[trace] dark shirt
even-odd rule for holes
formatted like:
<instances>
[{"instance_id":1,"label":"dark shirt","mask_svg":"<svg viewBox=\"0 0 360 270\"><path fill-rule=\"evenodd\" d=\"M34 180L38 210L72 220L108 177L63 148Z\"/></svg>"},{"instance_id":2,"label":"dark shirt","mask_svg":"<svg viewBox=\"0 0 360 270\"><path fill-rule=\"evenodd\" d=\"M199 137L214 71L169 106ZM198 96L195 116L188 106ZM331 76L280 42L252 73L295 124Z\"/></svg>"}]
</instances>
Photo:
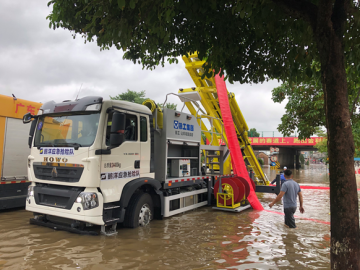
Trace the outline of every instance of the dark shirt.
<instances>
[{"instance_id":1,"label":"dark shirt","mask_svg":"<svg viewBox=\"0 0 360 270\"><path fill-rule=\"evenodd\" d=\"M285 184L283 183L287 181L283 174L280 174L281 185ZM273 184L276 182L276 178L270 183Z\"/></svg>"}]
</instances>

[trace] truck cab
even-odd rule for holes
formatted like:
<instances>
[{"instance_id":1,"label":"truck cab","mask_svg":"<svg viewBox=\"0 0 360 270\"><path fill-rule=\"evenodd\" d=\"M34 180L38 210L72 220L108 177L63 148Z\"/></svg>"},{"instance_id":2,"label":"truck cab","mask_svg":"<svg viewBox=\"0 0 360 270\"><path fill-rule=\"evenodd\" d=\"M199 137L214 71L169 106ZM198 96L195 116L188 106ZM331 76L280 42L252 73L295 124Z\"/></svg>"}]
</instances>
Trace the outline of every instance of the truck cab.
<instances>
[{"instance_id":1,"label":"truck cab","mask_svg":"<svg viewBox=\"0 0 360 270\"><path fill-rule=\"evenodd\" d=\"M55 222L59 220L63 223L71 222L73 229L84 225L103 225L114 224L125 221L125 209L130 201L131 196L122 195L125 185L135 179L141 182L144 191L148 190L149 194L144 197L149 198L147 215L139 224L127 217L127 223L129 227L144 225L152 219L154 205L160 201L159 194L160 184L154 180L154 173L150 169L150 157L151 147L150 124L151 111L145 106L122 101L103 101L101 97L88 97L75 101L69 101L61 103L49 102L43 105L33 120L29 142L31 152L28 158L28 175L31 182L26 203L26 209L35 213L35 221ZM128 191L134 189L137 185L134 183L127 186Z\"/></svg>"}]
</instances>

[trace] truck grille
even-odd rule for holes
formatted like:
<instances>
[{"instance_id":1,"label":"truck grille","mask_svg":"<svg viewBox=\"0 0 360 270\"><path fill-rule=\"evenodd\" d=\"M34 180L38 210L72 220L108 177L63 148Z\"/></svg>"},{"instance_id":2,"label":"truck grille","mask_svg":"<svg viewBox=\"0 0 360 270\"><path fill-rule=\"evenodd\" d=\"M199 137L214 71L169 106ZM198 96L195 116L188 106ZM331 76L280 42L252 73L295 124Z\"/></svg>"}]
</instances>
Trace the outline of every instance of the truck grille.
<instances>
[{"instance_id":1,"label":"truck grille","mask_svg":"<svg viewBox=\"0 0 360 270\"><path fill-rule=\"evenodd\" d=\"M34 188L34 196L36 204L65 209L71 209L76 199L79 195L85 188L79 187L59 186L53 185L41 184L37 184Z\"/></svg>"},{"instance_id":2,"label":"truck grille","mask_svg":"<svg viewBox=\"0 0 360 270\"><path fill-rule=\"evenodd\" d=\"M68 197L54 196L53 195L41 194L39 204L43 205L52 206L60 208L66 208L67 202L68 204L69 199Z\"/></svg>"},{"instance_id":3,"label":"truck grille","mask_svg":"<svg viewBox=\"0 0 360 270\"><path fill-rule=\"evenodd\" d=\"M72 164L68 164L60 166L58 166L58 163L34 163L33 165L35 177L41 180L45 180L65 182L70 182L74 183L79 181L81 176L84 169L83 165Z\"/></svg>"}]
</instances>

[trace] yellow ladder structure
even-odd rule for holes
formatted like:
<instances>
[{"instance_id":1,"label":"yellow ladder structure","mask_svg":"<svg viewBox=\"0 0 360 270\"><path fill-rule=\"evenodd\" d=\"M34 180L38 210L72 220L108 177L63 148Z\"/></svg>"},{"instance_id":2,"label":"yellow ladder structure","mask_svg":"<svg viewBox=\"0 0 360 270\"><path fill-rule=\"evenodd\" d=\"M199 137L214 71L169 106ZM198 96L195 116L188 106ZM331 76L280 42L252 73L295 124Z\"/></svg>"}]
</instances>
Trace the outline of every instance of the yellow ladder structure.
<instances>
[{"instance_id":1,"label":"yellow ladder structure","mask_svg":"<svg viewBox=\"0 0 360 270\"><path fill-rule=\"evenodd\" d=\"M194 82L196 87L179 90L179 94L184 93L197 91L201 98L201 103L206 112L206 115L214 119L211 132L209 132L206 126L198 115L200 108L196 109L199 106L194 102L189 101L185 103L191 114L198 117L198 122L207 139L214 145L219 145L217 132L218 133L223 130L222 116L220 111L215 80L214 76L202 79L201 76L204 72L202 67L205 61L201 61L196 53L182 57L186 68ZM269 182L262 170L262 169L254 153L248 137L248 131L249 129L238 105L234 93L228 93L230 108L240 146L244 154L244 160L247 160L250 165L248 165L253 171L256 178L255 180L258 185L269 185ZM230 168L230 160L229 158L224 168ZM226 144L228 144L226 134L223 132L223 137Z\"/></svg>"}]
</instances>

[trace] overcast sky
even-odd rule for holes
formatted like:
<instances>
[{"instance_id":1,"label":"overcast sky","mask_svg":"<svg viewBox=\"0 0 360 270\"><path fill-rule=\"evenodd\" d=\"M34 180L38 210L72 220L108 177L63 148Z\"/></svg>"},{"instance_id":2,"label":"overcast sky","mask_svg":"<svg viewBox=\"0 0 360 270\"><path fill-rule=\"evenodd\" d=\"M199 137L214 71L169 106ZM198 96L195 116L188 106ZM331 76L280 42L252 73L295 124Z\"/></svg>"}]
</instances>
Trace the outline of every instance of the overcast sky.
<instances>
[{"instance_id":1,"label":"overcast sky","mask_svg":"<svg viewBox=\"0 0 360 270\"><path fill-rule=\"evenodd\" d=\"M146 90L147 97L162 103L165 99L164 93L177 92L179 88L186 88L195 86L193 82L185 68L185 64L181 61L177 64L167 65L163 68L158 66L154 71L142 70L142 65L136 65L129 61L122 60L123 53L113 48L109 51L102 51L93 43L84 44L84 40L78 37L74 40L68 30L59 29L53 30L49 28L49 21L45 20L51 9L47 5L48 0L0 0L0 94L9 95L14 94L18 98L39 102L45 102L49 100L61 101L75 98L82 84L82 88L79 97L91 95L101 96L107 99L129 89L137 91ZM274 104L271 99L271 90L280 84L276 81L266 83L249 85L231 84L227 83L228 90L235 93L237 101L247 122L249 128L255 128L259 131L269 131L276 130L284 111L285 104ZM176 97L171 97L170 102L181 104Z\"/></svg>"}]
</instances>

